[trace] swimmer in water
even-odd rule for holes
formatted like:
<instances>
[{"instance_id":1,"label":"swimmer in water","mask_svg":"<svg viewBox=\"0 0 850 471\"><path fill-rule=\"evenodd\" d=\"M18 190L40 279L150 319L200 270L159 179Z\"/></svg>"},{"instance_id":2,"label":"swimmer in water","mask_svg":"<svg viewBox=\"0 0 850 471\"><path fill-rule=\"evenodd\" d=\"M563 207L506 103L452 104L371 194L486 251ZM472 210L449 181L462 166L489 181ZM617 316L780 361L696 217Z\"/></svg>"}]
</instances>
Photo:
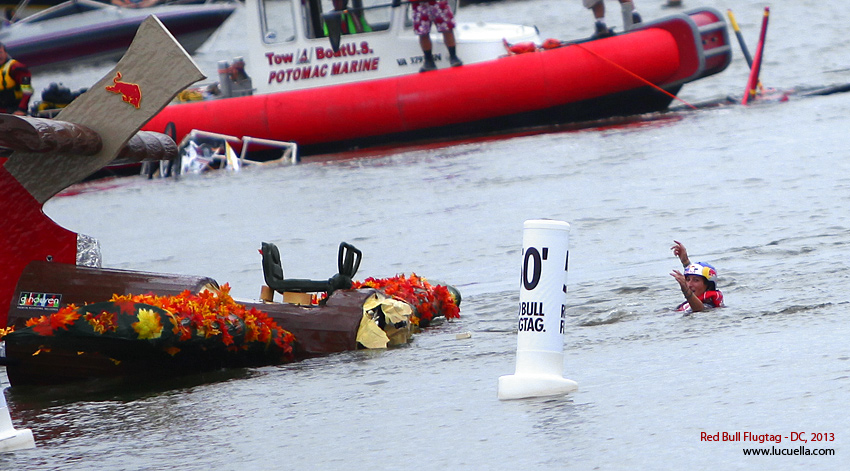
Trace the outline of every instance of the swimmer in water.
<instances>
[{"instance_id":1,"label":"swimmer in water","mask_svg":"<svg viewBox=\"0 0 850 471\"><path fill-rule=\"evenodd\" d=\"M684 273L674 269L671 274L679 284L685 299L675 310L690 312L699 312L716 307L723 307L723 294L716 288L717 270L710 264L705 262L691 263L686 249L682 243L674 240L674 244L671 248L673 254L679 258L684 268Z\"/></svg>"}]
</instances>

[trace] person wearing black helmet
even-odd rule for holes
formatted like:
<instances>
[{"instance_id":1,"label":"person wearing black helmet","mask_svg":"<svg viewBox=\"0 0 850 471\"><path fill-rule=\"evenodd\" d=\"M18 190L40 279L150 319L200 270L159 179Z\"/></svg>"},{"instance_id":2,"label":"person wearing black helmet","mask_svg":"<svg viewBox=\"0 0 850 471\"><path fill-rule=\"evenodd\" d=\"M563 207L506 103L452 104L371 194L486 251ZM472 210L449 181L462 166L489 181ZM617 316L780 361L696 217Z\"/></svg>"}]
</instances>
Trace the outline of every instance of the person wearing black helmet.
<instances>
[{"instance_id":1,"label":"person wearing black helmet","mask_svg":"<svg viewBox=\"0 0 850 471\"><path fill-rule=\"evenodd\" d=\"M8 55L5 45L0 41L0 112L9 114L22 115L26 115L28 110L30 99L33 93L31 85L31 74L27 67L22 63L13 59Z\"/></svg>"},{"instance_id":2,"label":"person wearing black helmet","mask_svg":"<svg viewBox=\"0 0 850 471\"><path fill-rule=\"evenodd\" d=\"M682 243L674 240L674 244L671 248L673 254L679 258L684 268L684 274L675 269L671 274L679 284L686 300L676 308L678 311L699 312L716 307L723 307L723 294L716 288L717 270L710 264L705 262L691 263L686 249Z\"/></svg>"}]
</instances>

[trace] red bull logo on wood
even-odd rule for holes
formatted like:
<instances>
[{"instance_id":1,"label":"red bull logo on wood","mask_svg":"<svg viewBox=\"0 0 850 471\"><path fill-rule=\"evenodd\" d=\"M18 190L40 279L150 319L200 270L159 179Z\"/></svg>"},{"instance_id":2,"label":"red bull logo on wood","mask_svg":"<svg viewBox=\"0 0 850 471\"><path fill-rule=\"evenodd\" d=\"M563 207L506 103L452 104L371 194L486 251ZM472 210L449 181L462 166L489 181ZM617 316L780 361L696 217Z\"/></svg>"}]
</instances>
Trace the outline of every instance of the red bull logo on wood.
<instances>
[{"instance_id":1,"label":"red bull logo on wood","mask_svg":"<svg viewBox=\"0 0 850 471\"><path fill-rule=\"evenodd\" d=\"M122 99L123 101L132 105L138 109L140 106L140 102L142 97L141 90L138 84L121 81L122 75L119 70L113 80L113 85L107 86L104 88L108 91L122 95Z\"/></svg>"}]
</instances>

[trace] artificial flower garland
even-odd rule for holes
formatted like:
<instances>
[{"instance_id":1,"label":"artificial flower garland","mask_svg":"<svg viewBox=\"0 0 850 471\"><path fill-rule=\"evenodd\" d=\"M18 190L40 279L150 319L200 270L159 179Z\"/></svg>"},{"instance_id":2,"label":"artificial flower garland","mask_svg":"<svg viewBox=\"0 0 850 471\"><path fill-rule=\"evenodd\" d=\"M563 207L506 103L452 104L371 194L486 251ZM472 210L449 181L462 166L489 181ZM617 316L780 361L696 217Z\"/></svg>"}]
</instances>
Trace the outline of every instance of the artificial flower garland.
<instances>
[{"instance_id":1,"label":"artificial flower garland","mask_svg":"<svg viewBox=\"0 0 850 471\"><path fill-rule=\"evenodd\" d=\"M71 304L52 314L29 319L25 325L41 336L52 336L60 329L66 331L81 318L98 334L114 333L118 328L118 314L134 316L138 319L130 325L140 340L160 339L164 328L160 319L166 317L171 325L171 332L181 341L188 341L194 338L220 338L221 342L231 350L237 349L231 332L238 322L245 323L245 334L240 348L247 349L251 343L274 344L285 353L291 353L294 336L280 327L265 313L254 308L248 309L234 301L230 294L230 284L224 284L217 292L209 291L193 294L187 290L176 296L134 295L113 295L109 302L118 307L118 312L107 310L95 311ZM449 289L443 285L432 285L424 278L413 273L409 277L402 274L393 277L377 279L370 277L363 281L353 281L352 289L371 288L380 290L388 296L409 303L416 314L410 319L413 325L426 327L438 316L453 319L460 317L458 303ZM327 299L327 293L313 295L313 305ZM13 326L0 330L0 339L14 331ZM168 350L174 355L180 349L171 346Z\"/></svg>"},{"instance_id":2,"label":"artificial flower garland","mask_svg":"<svg viewBox=\"0 0 850 471\"><path fill-rule=\"evenodd\" d=\"M230 284L224 284L217 292L209 291L193 294L187 290L177 296L131 295L122 296L114 295L111 301L117 303L140 303L155 306L166 311L173 327L172 331L183 342L196 335L206 338L220 336L223 343L229 347L233 345L234 341L230 332L235 323L241 321L245 324L245 334L243 348L247 348L248 344L255 342L266 344L272 342L289 354L292 350L292 344L295 339L291 333L281 328L264 312L254 308L246 309L243 305L236 303L230 295ZM142 335L142 330L147 328L140 314L139 325L134 324L134 329Z\"/></svg>"},{"instance_id":3,"label":"artificial flower garland","mask_svg":"<svg viewBox=\"0 0 850 471\"><path fill-rule=\"evenodd\" d=\"M219 339L230 351L247 350L253 345L275 346L284 354L291 354L294 335L280 327L265 313L254 308L248 309L234 301L230 294L230 286L226 283L217 291L206 291L194 294L187 290L176 296L132 295L115 295L106 303L97 303L80 307L71 304L52 314L29 319L25 325L38 335L53 336L61 330L67 331L83 322L96 334L105 335L118 333L122 318L136 321L129 324L138 340L161 340L166 332L162 320L167 319L177 344L195 339ZM173 356L181 350L173 342L166 350ZM233 332L243 333L238 343L234 338ZM5 336L12 332L13 328L6 328L0 335Z\"/></svg>"},{"instance_id":4,"label":"artificial flower garland","mask_svg":"<svg viewBox=\"0 0 850 471\"><path fill-rule=\"evenodd\" d=\"M417 314L410 319L413 324L427 327L434 318L441 315L448 319L460 318L459 308L455 299L447 287L442 285L433 286L424 278L413 273L408 277L403 274L388 278L378 279L370 277L362 282L354 281L352 288L362 288L366 287L381 290L387 295L406 302L412 306Z\"/></svg>"}]
</instances>

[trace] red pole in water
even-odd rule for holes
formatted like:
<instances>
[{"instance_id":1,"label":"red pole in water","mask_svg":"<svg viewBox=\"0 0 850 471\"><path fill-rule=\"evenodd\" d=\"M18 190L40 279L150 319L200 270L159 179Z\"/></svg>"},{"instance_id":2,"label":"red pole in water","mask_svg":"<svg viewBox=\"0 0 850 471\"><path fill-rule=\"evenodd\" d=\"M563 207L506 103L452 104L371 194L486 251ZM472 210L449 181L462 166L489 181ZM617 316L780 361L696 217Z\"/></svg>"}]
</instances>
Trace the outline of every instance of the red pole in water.
<instances>
[{"instance_id":1,"label":"red pole in water","mask_svg":"<svg viewBox=\"0 0 850 471\"><path fill-rule=\"evenodd\" d=\"M752 63L751 72L748 79L747 86L742 102L745 106L751 98L755 98L759 77L760 68L763 55L769 15L769 7L765 7L761 31L756 53Z\"/></svg>"}]
</instances>

